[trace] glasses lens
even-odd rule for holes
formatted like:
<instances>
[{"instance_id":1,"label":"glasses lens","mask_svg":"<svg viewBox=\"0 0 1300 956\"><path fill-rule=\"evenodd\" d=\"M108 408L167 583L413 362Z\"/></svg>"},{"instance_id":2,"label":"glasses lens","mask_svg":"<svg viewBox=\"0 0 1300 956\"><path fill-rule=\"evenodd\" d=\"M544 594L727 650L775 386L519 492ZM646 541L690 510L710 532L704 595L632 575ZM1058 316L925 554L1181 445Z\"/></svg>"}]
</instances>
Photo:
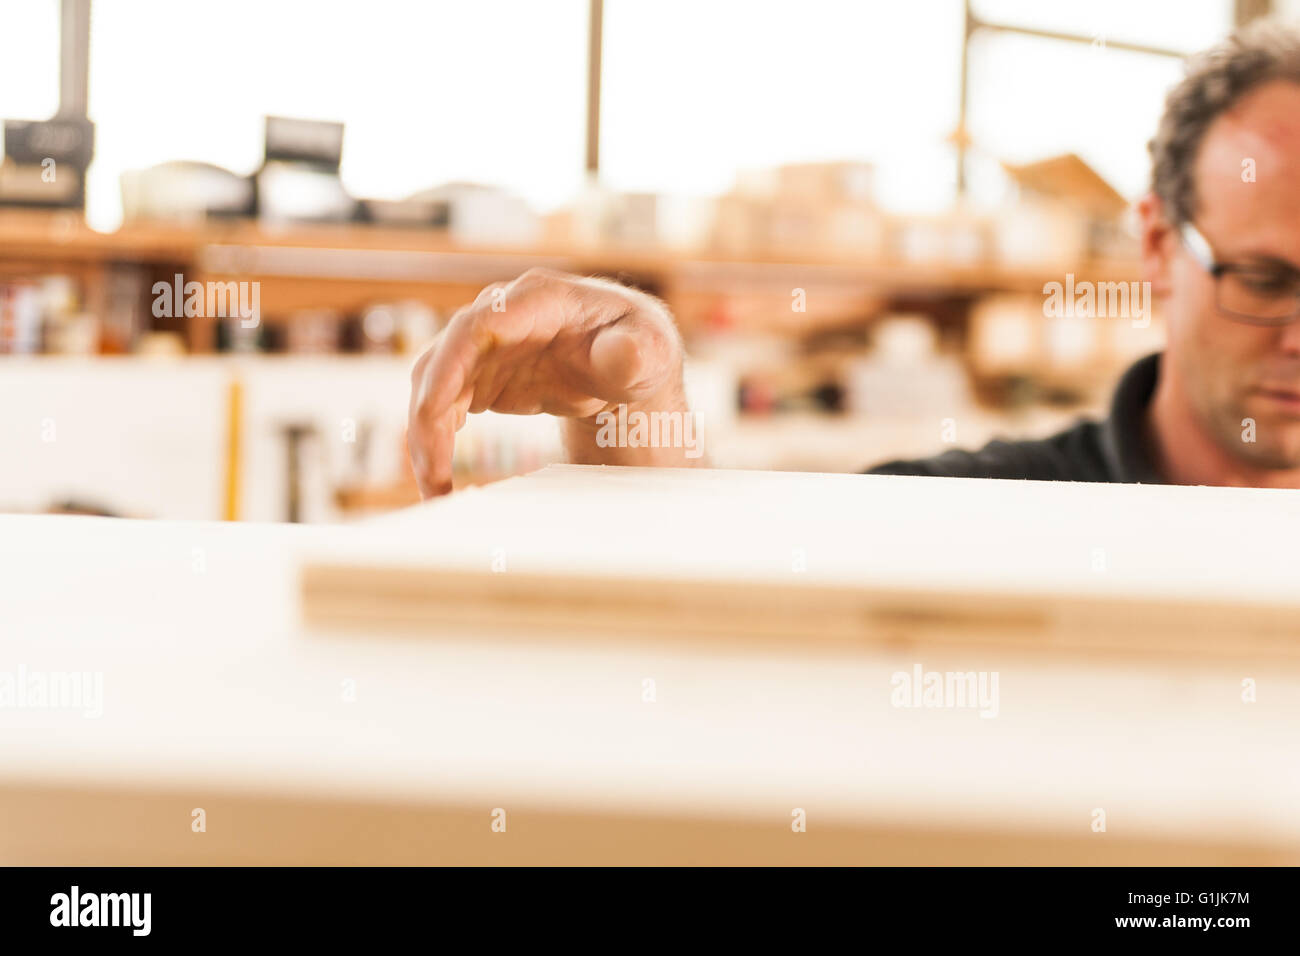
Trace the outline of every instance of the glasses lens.
<instances>
[{"instance_id":1,"label":"glasses lens","mask_svg":"<svg viewBox=\"0 0 1300 956\"><path fill-rule=\"evenodd\" d=\"M1217 283L1219 308L1245 320L1266 323L1284 323L1294 318L1300 310L1300 286L1295 277L1274 272L1242 271L1225 272Z\"/></svg>"}]
</instances>

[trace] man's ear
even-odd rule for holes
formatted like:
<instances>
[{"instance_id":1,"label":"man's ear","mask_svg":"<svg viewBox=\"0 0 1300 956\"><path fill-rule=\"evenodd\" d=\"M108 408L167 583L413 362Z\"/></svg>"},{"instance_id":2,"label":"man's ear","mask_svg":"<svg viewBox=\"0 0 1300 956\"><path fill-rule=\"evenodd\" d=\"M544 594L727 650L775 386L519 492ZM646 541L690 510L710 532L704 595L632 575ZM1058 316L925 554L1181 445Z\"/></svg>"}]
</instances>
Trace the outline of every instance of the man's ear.
<instances>
[{"instance_id":1,"label":"man's ear","mask_svg":"<svg viewBox=\"0 0 1300 956\"><path fill-rule=\"evenodd\" d=\"M1162 201L1153 193L1147 193L1137 204L1140 253L1143 279L1150 282L1153 293L1166 296L1171 288L1172 260L1178 247L1178 235L1165 217Z\"/></svg>"}]
</instances>

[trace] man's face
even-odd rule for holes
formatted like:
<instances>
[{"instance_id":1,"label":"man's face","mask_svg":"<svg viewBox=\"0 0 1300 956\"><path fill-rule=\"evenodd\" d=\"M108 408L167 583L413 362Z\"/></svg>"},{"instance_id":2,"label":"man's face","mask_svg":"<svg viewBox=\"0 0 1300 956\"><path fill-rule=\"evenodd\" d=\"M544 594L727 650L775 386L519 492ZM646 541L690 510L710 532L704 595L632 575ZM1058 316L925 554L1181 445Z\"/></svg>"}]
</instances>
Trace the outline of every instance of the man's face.
<instances>
[{"instance_id":1,"label":"man's face","mask_svg":"<svg viewBox=\"0 0 1300 956\"><path fill-rule=\"evenodd\" d=\"M1217 444L1239 459L1258 468L1287 469L1300 466L1300 322L1278 327L1260 327L1235 321L1218 310L1214 279L1185 248L1176 233L1168 232L1160 242L1158 277L1167 294L1169 343L1166 357L1176 366L1196 416ZM1213 122L1202 142L1194 173L1198 205L1194 224L1210 244L1217 262L1259 267L1267 274L1287 275L1287 268L1300 271L1300 85L1279 81L1258 88ZM1253 165L1253 182L1245 173Z\"/></svg>"}]
</instances>

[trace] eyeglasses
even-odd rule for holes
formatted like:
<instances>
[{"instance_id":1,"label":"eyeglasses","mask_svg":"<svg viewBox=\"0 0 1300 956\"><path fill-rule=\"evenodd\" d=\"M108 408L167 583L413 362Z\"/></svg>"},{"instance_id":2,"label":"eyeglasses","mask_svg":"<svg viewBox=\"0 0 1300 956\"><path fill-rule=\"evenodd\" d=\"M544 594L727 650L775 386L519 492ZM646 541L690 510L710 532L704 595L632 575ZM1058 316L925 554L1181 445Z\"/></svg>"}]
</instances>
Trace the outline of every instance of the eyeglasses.
<instances>
[{"instance_id":1,"label":"eyeglasses","mask_svg":"<svg viewBox=\"0 0 1300 956\"><path fill-rule=\"evenodd\" d=\"M1231 264L1218 262L1208 241L1189 221L1180 226L1181 239L1194 258L1215 279L1216 303L1219 310L1232 320L1253 325L1272 326L1286 325L1300 317L1300 271L1283 266L1273 267L1258 265Z\"/></svg>"}]
</instances>

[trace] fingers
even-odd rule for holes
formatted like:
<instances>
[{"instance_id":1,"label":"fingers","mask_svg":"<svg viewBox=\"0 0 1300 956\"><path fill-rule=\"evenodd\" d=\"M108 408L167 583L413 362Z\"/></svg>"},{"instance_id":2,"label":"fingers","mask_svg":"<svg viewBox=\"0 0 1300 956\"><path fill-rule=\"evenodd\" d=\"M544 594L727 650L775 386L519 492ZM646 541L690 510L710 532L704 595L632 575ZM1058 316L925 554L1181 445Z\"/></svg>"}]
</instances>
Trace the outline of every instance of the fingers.
<instances>
[{"instance_id":1,"label":"fingers","mask_svg":"<svg viewBox=\"0 0 1300 956\"><path fill-rule=\"evenodd\" d=\"M509 287L506 283L494 283L481 291L474 304L455 313L439 338L418 360L412 374L412 396L408 414L408 454L423 498L450 493L455 433L462 426L474 396L474 387L483 357L493 350L497 331L490 318L493 296Z\"/></svg>"},{"instance_id":2,"label":"fingers","mask_svg":"<svg viewBox=\"0 0 1300 956\"><path fill-rule=\"evenodd\" d=\"M550 274L534 268L509 283L494 283L482 289L473 304L454 315L427 372L430 388L426 402L426 413L436 417L474 386L483 358L500 347L513 345L528 338L534 330L536 314L554 300L555 278Z\"/></svg>"},{"instance_id":3,"label":"fingers","mask_svg":"<svg viewBox=\"0 0 1300 956\"><path fill-rule=\"evenodd\" d=\"M633 313L597 331L590 345L590 367L595 393L606 400L619 402L634 401L654 392L676 373L680 365L680 349L671 330L639 313Z\"/></svg>"},{"instance_id":4,"label":"fingers","mask_svg":"<svg viewBox=\"0 0 1300 956\"><path fill-rule=\"evenodd\" d=\"M455 433L464 425L466 414L464 402L458 402L435 419L412 420L408 430L408 449L413 471L422 499L448 494L452 489Z\"/></svg>"},{"instance_id":5,"label":"fingers","mask_svg":"<svg viewBox=\"0 0 1300 956\"><path fill-rule=\"evenodd\" d=\"M427 497L448 494L452 489L453 456L456 426L455 411L450 409L435 420L428 431L426 445L427 450L424 472L424 485L429 490L421 492Z\"/></svg>"},{"instance_id":6,"label":"fingers","mask_svg":"<svg viewBox=\"0 0 1300 956\"><path fill-rule=\"evenodd\" d=\"M459 414L455 402L441 413L432 412L429 397L435 381L431 376L431 371L446 342L445 333L417 360L412 372L412 390L408 416L407 442L409 458L422 499L445 494L452 490L451 480L455 433L464 420L463 405Z\"/></svg>"},{"instance_id":7,"label":"fingers","mask_svg":"<svg viewBox=\"0 0 1300 956\"><path fill-rule=\"evenodd\" d=\"M410 404L408 410L408 424L406 434L408 454L408 459L422 499L427 499L435 493L433 486L427 474L427 458L431 453L426 428L421 417L418 413L423 397L424 388L423 381L425 370L433 353L434 345L419 357L412 371L412 391Z\"/></svg>"},{"instance_id":8,"label":"fingers","mask_svg":"<svg viewBox=\"0 0 1300 956\"><path fill-rule=\"evenodd\" d=\"M440 341L436 344L424 373L426 390L423 401L423 413L435 418L448 408L472 382L473 373L479 357L491 347L491 339L489 330L476 327L478 314L472 307L455 313Z\"/></svg>"},{"instance_id":9,"label":"fingers","mask_svg":"<svg viewBox=\"0 0 1300 956\"><path fill-rule=\"evenodd\" d=\"M523 414L539 411L582 417L611 402L630 402L652 397L669 379L680 378L682 347L673 322L661 304L649 296L603 280L584 279L544 270L531 270L509 283L494 283L481 291L473 304L457 312L438 339L413 367L407 449L423 497L450 492L455 434L468 414L496 407Z\"/></svg>"}]
</instances>

